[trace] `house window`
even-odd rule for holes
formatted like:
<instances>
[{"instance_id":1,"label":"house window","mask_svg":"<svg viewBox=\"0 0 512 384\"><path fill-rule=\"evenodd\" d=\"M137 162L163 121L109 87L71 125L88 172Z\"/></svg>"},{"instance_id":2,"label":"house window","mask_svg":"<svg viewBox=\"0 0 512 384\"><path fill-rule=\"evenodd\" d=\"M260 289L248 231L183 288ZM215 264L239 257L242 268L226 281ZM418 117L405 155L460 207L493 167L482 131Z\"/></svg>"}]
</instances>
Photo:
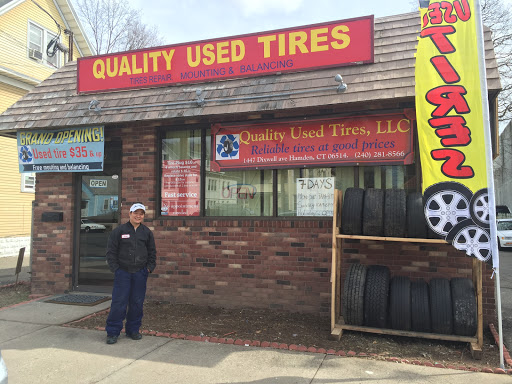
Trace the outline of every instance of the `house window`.
<instances>
[{"instance_id":1,"label":"house window","mask_svg":"<svg viewBox=\"0 0 512 384\"><path fill-rule=\"evenodd\" d=\"M35 173L22 173L21 176L21 192L34 193L35 193L35 183L36 177Z\"/></svg>"},{"instance_id":2,"label":"house window","mask_svg":"<svg viewBox=\"0 0 512 384\"><path fill-rule=\"evenodd\" d=\"M40 60L44 63L53 67L58 68L61 66L61 52L57 49L52 57L47 55L47 47L50 42L57 37L57 35L47 30L32 23L29 23L28 57L34 60Z\"/></svg>"}]
</instances>

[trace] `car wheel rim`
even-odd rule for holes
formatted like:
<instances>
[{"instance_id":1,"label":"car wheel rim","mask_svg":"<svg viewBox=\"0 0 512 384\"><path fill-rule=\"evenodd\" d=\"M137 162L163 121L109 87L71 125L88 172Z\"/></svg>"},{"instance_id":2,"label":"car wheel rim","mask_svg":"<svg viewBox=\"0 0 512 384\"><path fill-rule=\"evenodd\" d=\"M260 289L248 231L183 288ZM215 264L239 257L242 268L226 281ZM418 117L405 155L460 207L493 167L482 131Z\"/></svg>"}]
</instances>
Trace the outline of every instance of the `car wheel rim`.
<instances>
[{"instance_id":1,"label":"car wheel rim","mask_svg":"<svg viewBox=\"0 0 512 384\"><path fill-rule=\"evenodd\" d=\"M482 189L476 193L472 199L471 204L471 212L473 219L477 225L481 225L488 229L490 222L489 205L487 189Z\"/></svg>"},{"instance_id":2,"label":"car wheel rim","mask_svg":"<svg viewBox=\"0 0 512 384\"><path fill-rule=\"evenodd\" d=\"M456 249L465 251L467 255L473 256L482 261L487 261L491 255L491 246L489 234L483 229L475 225L466 227L457 233L453 240L453 245Z\"/></svg>"},{"instance_id":3,"label":"car wheel rim","mask_svg":"<svg viewBox=\"0 0 512 384\"><path fill-rule=\"evenodd\" d=\"M445 237L451 229L459 222L470 217L469 208L469 201L460 193L456 191L446 190L434 194L426 201L425 208L425 215L427 219L427 222L433 231Z\"/></svg>"}]
</instances>

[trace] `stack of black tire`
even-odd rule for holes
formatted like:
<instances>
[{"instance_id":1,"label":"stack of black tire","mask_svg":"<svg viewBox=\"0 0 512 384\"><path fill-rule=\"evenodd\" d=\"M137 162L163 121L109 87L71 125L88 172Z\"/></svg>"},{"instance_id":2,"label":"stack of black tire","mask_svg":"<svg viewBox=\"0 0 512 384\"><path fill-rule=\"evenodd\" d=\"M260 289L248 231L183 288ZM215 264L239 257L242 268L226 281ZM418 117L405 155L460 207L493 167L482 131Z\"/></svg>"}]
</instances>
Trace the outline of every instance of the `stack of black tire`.
<instances>
[{"instance_id":1,"label":"stack of black tire","mask_svg":"<svg viewBox=\"0 0 512 384\"><path fill-rule=\"evenodd\" d=\"M424 332L429 332L441 334L453 334L463 336L475 336L477 328L477 315L475 291L471 280L466 278L454 278L450 280L442 278L431 279L428 285L424 280L412 281L407 277L401 276L390 277L389 269L384 266L373 265L351 264L345 277L342 307L344 320L346 324L380 328L388 328L407 331Z\"/></svg>"},{"instance_id":2,"label":"stack of black tire","mask_svg":"<svg viewBox=\"0 0 512 384\"><path fill-rule=\"evenodd\" d=\"M395 189L375 189L347 188L344 193L344 197L341 218L341 233L351 235L376 236L396 237L425 238L429 235L423 209L423 200L421 192L406 194L405 190Z\"/></svg>"}]
</instances>

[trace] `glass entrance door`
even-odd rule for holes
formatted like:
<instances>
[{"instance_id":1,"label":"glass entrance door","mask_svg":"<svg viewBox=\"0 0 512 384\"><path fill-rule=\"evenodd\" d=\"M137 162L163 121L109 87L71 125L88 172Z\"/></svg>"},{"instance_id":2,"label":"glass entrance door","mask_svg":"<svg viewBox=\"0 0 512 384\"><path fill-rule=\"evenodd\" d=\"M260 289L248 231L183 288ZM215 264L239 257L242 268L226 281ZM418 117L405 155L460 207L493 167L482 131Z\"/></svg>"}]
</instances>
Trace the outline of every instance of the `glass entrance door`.
<instances>
[{"instance_id":1,"label":"glass entrance door","mask_svg":"<svg viewBox=\"0 0 512 384\"><path fill-rule=\"evenodd\" d=\"M78 239L78 262L76 286L82 288L86 286L111 286L113 281L113 275L110 271L106 262L106 248L109 235L120 223L121 148L120 144L109 142L105 146L104 172L84 173L79 176L81 188L81 199L79 212L80 220L80 231Z\"/></svg>"},{"instance_id":2,"label":"glass entrance door","mask_svg":"<svg viewBox=\"0 0 512 384\"><path fill-rule=\"evenodd\" d=\"M79 285L110 285L113 277L108 268L106 262L106 249L108 237L112 230L118 225L119 219L119 181L118 177L106 176L82 176L81 190L82 196L80 214L81 212L80 233Z\"/></svg>"}]
</instances>

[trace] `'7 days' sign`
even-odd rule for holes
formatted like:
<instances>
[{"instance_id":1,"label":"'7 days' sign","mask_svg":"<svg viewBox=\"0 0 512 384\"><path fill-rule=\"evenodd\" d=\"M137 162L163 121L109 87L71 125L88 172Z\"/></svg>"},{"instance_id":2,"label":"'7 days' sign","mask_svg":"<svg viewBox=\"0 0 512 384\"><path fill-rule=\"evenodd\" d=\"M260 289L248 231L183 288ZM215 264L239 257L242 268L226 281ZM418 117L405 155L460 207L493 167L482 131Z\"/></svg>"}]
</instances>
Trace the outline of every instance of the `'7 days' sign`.
<instances>
[{"instance_id":1,"label":"'7 days' sign","mask_svg":"<svg viewBox=\"0 0 512 384\"><path fill-rule=\"evenodd\" d=\"M334 184L334 177L328 177L326 178L298 178L296 183L297 189L297 216L333 216Z\"/></svg>"}]
</instances>

